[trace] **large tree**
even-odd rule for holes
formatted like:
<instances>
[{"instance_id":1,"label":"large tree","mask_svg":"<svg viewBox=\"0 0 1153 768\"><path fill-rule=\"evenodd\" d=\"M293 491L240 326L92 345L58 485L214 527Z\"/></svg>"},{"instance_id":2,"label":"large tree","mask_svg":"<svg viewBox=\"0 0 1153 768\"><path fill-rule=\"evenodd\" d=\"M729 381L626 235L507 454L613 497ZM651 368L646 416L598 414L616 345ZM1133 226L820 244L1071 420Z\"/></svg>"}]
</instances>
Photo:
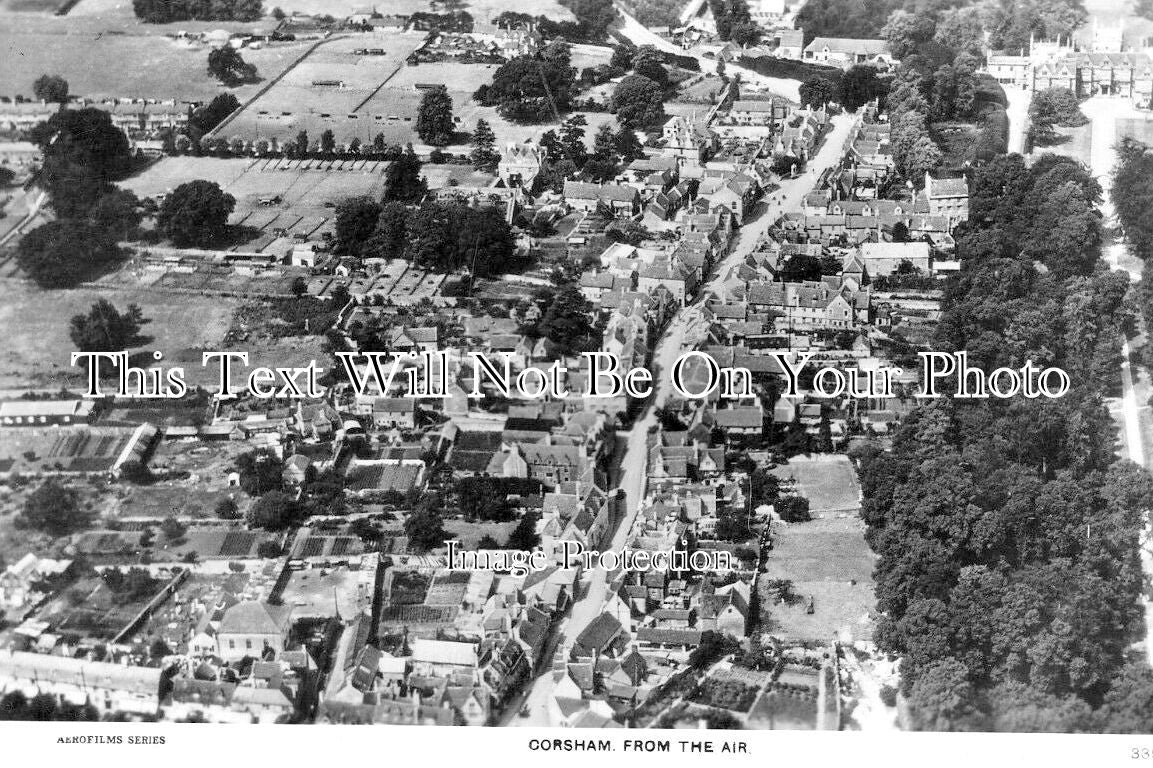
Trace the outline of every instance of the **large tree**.
<instances>
[{"instance_id":1,"label":"large tree","mask_svg":"<svg viewBox=\"0 0 1153 768\"><path fill-rule=\"evenodd\" d=\"M23 237L17 248L17 260L21 268L40 286L46 288L68 288L93 278L120 261L124 255L106 230L90 222L71 219L60 219L40 226Z\"/></svg>"},{"instance_id":2,"label":"large tree","mask_svg":"<svg viewBox=\"0 0 1153 768\"><path fill-rule=\"evenodd\" d=\"M610 102L610 108L615 113L620 124L630 128L642 128L660 123L665 117L663 106L665 96L664 91L659 84L644 76L634 74L626 77L614 89Z\"/></svg>"},{"instance_id":3,"label":"large tree","mask_svg":"<svg viewBox=\"0 0 1153 768\"><path fill-rule=\"evenodd\" d=\"M802 106L811 107L822 107L835 98L836 94L836 87L829 79L819 76L812 76L803 82L799 88L799 94Z\"/></svg>"},{"instance_id":4,"label":"large tree","mask_svg":"<svg viewBox=\"0 0 1153 768\"><path fill-rule=\"evenodd\" d=\"M369 197L355 197L343 201L336 205L334 251L339 254L357 254L361 247L373 234L382 211L381 205Z\"/></svg>"},{"instance_id":5,"label":"large tree","mask_svg":"<svg viewBox=\"0 0 1153 768\"><path fill-rule=\"evenodd\" d=\"M421 174L422 163L415 154L411 145L408 145L399 158L392 160L385 171L385 199L411 203L419 202L427 193L427 184Z\"/></svg>"},{"instance_id":6,"label":"large tree","mask_svg":"<svg viewBox=\"0 0 1153 768\"><path fill-rule=\"evenodd\" d=\"M35 96L44 101L65 104L69 98L69 86L66 80L58 75L49 75L45 74L36 79L33 86Z\"/></svg>"},{"instance_id":7,"label":"large tree","mask_svg":"<svg viewBox=\"0 0 1153 768\"><path fill-rule=\"evenodd\" d=\"M223 191L217 183L204 180L195 180L180 185L163 200L156 218L158 226L178 247L210 247L218 244L226 238L228 219L234 209L236 201L232 195Z\"/></svg>"},{"instance_id":8,"label":"large tree","mask_svg":"<svg viewBox=\"0 0 1153 768\"><path fill-rule=\"evenodd\" d=\"M53 478L45 481L27 497L16 521L17 526L31 528L55 537L65 537L90 525L92 514L81 502L75 491L62 485Z\"/></svg>"},{"instance_id":9,"label":"large tree","mask_svg":"<svg viewBox=\"0 0 1153 768\"><path fill-rule=\"evenodd\" d=\"M233 87L252 82L257 81L257 70L255 66L244 61L238 50L230 45L224 45L209 52L207 63L207 72L227 86Z\"/></svg>"},{"instance_id":10,"label":"large tree","mask_svg":"<svg viewBox=\"0 0 1153 768\"><path fill-rule=\"evenodd\" d=\"M425 90L418 108L415 130L423 142L434 146L443 146L450 143L454 132L453 103L445 86L439 85Z\"/></svg>"},{"instance_id":11,"label":"large tree","mask_svg":"<svg viewBox=\"0 0 1153 768\"><path fill-rule=\"evenodd\" d=\"M112 124L110 113L91 107L78 109L63 109L30 130L30 139L41 147L44 157L42 168L38 181L48 194L53 208L60 217L76 217L85 215L93 203L111 189L111 182L123 177L131 168L129 144L125 133Z\"/></svg>"},{"instance_id":12,"label":"large tree","mask_svg":"<svg viewBox=\"0 0 1153 768\"><path fill-rule=\"evenodd\" d=\"M444 518L441 499L438 493L430 493L424 497L408 515L404 522L404 531L409 540L409 546L416 551L427 551L441 546L447 537L444 527Z\"/></svg>"},{"instance_id":13,"label":"large tree","mask_svg":"<svg viewBox=\"0 0 1153 768\"><path fill-rule=\"evenodd\" d=\"M487 121L479 118L471 139L472 148L470 159L477 170L492 173L497 169L501 156L496 147L496 137Z\"/></svg>"},{"instance_id":14,"label":"large tree","mask_svg":"<svg viewBox=\"0 0 1153 768\"><path fill-rule=\"evenodd\" d=\"M92 305L88 313L74 315L70 322L70 337L78 350L86 352L112 352L126 350L141 344L140 329L146 321L138 305L130 304L125 312L121 313L106 299L101 298Z\"/></svg>"},{"instance_id":15,"label":"large tree","mask_svg":"<svg viewBox=\"0 0 1153 768\"><path fill-rule=\"evenodd\" d=\"M577 353L599 349L600 340L592 320L592 307L574 283L566 283L556 291L536 327L536 333L551 340L563 353Z\"/></svg>"},{"instance_id":16,"label":"large tree","mask_svg":"<svg viewBox=\"0 0 1153 768\"><path fill-rule=\"evenodd\" d=\"M492 83L478 89L475 95L476 100L483 104L496 107L501 116L508 120L524 123L537 123L550 120L569 109L574 92L575 71L569 63L566 45L562 49L550 50L549 55L516 57L501 65L493 75Z\"/></svg>"},{"instance_id":17,"label":"large tree","mask_svg":"<svg viewBox=\"0 0 1153 768\"><path fill-rule=\"evenodd\" d=\"M882 88L878 80L876 67L867 65L854 65L845 72L841 80L838 98L839 103L848 111L854 112L869 101L881 94Z\"/></svg>"}]
</instances>

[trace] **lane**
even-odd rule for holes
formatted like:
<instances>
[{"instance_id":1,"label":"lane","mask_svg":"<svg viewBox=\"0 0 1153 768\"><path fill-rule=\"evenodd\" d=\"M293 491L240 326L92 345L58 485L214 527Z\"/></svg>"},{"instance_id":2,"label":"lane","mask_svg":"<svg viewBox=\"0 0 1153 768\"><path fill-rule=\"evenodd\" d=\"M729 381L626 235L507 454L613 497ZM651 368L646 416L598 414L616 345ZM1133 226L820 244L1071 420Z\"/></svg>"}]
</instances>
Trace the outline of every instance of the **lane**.
<instances>
[{"instance_id":1,"label":"lane","mask_svg":"<svg viewBox=\"0 0 1153 768\"><path fill-rule=\"evenodd\" d=\"M1127 100L1096 97L1085 102L1081 108L1091 118L1092 130L1090 156L1091 171L1106 192L1100 208L1103 218L1106 241L1103 250L1105 258L1111 269L1126 272L1132 283L1141 279L1142 263L1129 254L1126 247L1114 233L1118 231L1114 207L1109 194L1111 172L1116 162L1117 119L1121 117L1136 117L1141 116ZM1148 469L1139 420L1139 407L1134 386L1135 369L1128 340L1123 338L1121 370L1122 392L1120 407L1122 422L1119 426L1130 460ZM1147 510L1143 530L1139 532L1141 565L1147 582L1153 581L1153 510ZM1153 667L1153 604L1146 589L1142 598L1146 627L1144 650L1148 663Z\"/></svg>"},{"instance_id":2,"label":"lane","mask_svg":"<svg viewBox=\"0 0 1153 768\"><path fill-rule=\"evenodd\" d=\"M622 473L618 486L627 493L626 514L611 540L614 551L624 549L638 512L640 500L644 497L647 473L648 430L657 423L656 413L668 400L673 388L668 373L693 330L700 321L699 311L708 294L718 292L728 274L752 252L767 229L778 220L784 211L799 210L804 195L811 191L824 171L840 162L843 147L855 120L854 114L840 114L831 119L831 127L821 147L809 164L810 169L795 179L785 180L741 229L730 251L718 264L693 303L681 309L665 329L655 348L651 366L655 383L654 391L629 431L624 455L621 462ZM611 575L600 567L582 576L584 594L574 605L570 617L558 629L557 651L567 658L575 639L603 611ZM556 675L549 669L534 681L525 700L530 715L521 718L518 707L510 707L503 719L503 725L526 727L558 725L550 721L548 703L556 683Z\"/></svg>"}]
</instances>

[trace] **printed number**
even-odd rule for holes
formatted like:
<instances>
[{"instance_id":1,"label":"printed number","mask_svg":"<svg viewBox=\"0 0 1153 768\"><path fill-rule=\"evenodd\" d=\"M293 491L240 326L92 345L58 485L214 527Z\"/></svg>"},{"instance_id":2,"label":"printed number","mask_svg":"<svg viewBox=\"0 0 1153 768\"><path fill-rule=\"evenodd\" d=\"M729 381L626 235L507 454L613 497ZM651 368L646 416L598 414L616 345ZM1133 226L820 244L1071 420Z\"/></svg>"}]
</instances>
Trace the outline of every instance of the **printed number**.
<instances>
[{"instance_id":1,"label":"printed number","mask_svg":"<svg viewBox=\"0 0 1153 768\"><path fill-rule=\"evenodd\" d=\"M1133 747L1130 751L1130 755L1131 759L1140 760L1146 760L1153 759L1153 750L1147 747L1143 748Z\"/></svg>"}]
</instances>

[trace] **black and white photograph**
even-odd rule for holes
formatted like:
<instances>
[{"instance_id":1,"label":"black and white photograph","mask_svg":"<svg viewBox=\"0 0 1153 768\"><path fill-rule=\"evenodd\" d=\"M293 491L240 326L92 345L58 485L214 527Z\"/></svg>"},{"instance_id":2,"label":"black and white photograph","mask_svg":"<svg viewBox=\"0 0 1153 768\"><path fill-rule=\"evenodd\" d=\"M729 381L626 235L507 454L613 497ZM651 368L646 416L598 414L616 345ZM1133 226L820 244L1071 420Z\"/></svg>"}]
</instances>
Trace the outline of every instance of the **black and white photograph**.
<instances>
[{"instance_id":1,"label":"black and white photograph","mask_svg":"<svg viewBox=\"0 0 1153 768\"><path fill-rule=\"evenodd\" d=\"M1153 266L1153 37L1153 0L378 0L6 0L0 1L0 738L39 760L81 749L113 766L181 762L217 739L250 740L251 759L326 762L331 744L394 744L394 758L569 764L904 765L1002 764L1014 753L1047 765L1153 763Z\"/></svg>"}]
</instances>

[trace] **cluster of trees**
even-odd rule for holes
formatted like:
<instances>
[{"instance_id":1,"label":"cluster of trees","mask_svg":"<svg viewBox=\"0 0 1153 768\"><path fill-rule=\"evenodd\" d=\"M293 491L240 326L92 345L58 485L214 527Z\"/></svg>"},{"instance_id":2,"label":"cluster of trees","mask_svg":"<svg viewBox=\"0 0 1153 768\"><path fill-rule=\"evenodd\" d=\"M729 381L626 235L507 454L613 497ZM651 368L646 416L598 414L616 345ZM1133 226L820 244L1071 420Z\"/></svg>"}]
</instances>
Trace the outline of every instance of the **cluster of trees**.
<instances>
[{"instance_id":1,"label":"cluster of trees","mask_svg":"<svg viewBox=\"0 0 1153 768\"><path fill-rule=\"evenodd\" d=\"M987 3L965 6L949 0L809 0L797 14L796 25L804 30L806 44L816 37L882 38L896 11L906 15L902 27L909 37L901 37L893 51L897 59L912 51L902 45L911 41L919 52L934 56L933 49L944 48L954 51L947 58L964 49L977 56L982 50L986 32L990 47L1001 50L1015 50L1028 47L1031 34L1043 39L1070 35L1086 21L1086 13L1081 0L993 0Z\"/></svg>"},{"instance_id":2,"label":"cluster of trees","mask_svg":"<svg viewBox=\"0 0 1153 768\"><path fill-rule=\"evenodd\" d=\"M471 476L457 479L452 488L458 505L468 521L486 521L503 522L511 520L515 517L515 510L509 500L509 496L539 494L542 487L540 481L532 479Z\"/></svg>"},{"instance_id":3,"label":"cluster of trees","mask_svg":"<svg viewBox=\"0 0 1153 768\"><path fill-rule=\"evenodd\" d=\"M263 16L262 0L133 0L133 9L136 17L146 22L159 24L191 20L208 21L256 21Z\"/></svg>"},{"instance_id":4,"label":"cluster of trees","mask_svg":"<svg viewBox=\"0 0 1153 768\"><path fill-rule=\"evenodd\" d=\"M709 7L715 20L719 39L723 41L731 41L742 46L754 45L760 40L760 28L752 19L747 0L709 0Z\"/></svg>"},{"instance_id":5,"label":"cluster of trees","mask_svg":"<svg viewBox=\"0 0 1153 768\"><path fill-rule=\"evenodd\" d=\"M546 38L561 37L578 42L602 42L607 35L610 27L617 22L618 16L611 0L561 0L561 5L569 9L576 18L575 24L568 22L554 22L545 18L545 23L540 26L540 31Z\"/></svg>"},{"instance_id":6,"label":"cluster of trees","mask_svg":"<svg viewBox=\"0 0 1153 768\"><path fill-rule=\"evenodd\" d=\"M395 199L382 204L368 198L355 198L343 202L337 206L335 245L336 252L362 257L402 258L438 272L466 270L473 276L488 276L522 268L527 265L515 249L512 231L499 206L475 207L457 201L429 201L412 208Z\"/></svg>"},{"instance_id":7,"label":"cluster of trees","mask_svg":"<svg viewBox=\"0 0 1153 768\"><path fill-rule=\"evenodd\" d=\"M659 83L644 75L635 73L627 76L615 87L611 97L609 106L620 124L629 128L641 128L658 124L664 121L666 116L663 107L667 91Z\"/></svg>"},{"instance_id":8,"label":"cluster of trees","mask_svg":"<svg viewBox=\"0 0 1153 768\"><path fill-rule=\"evenodd\" d=\"M27 528L42 532L56 538L67 536L90 525L93 515L88 507L83 504L75 491L62 485L56 479L48 479L27 496L15 523L18 528Z\"/></svg>"},{"instance_id":9,"label":"cluster of trees","mask_svg":"<svg viewBox=\"0 0 1153 768\"><path fill-rule=\"evenodd\" d=\"M92 305L88 313L74 315L70 322L70 336L77 350L87 352L115 352L130 349L148 341L139 333L143 325L148 322L137 304L130 304L124 313L119 312L109 300L101 298Z\"/></svg>"},{"instance_id":10,"label":"cluster of trees","mask_svg":"<svg viewBox=\"0 0 1153 768\"><path fill-rule=\"evenodd\" d=\"M1028 111L1030 120L1032 140L1036 143L1043 144L1051 141L1055 138L1054 125L1071 127L1085 124L1089 119L1081 112L1077 95L1067 88L1051 87L1033 92Z\"/></svg>"},{"instance_id":11,"label":"cluster of trees","mask_svg":"<svg viewBox=\"0 0 1153 768\"><path fill-rule=\"evenodd\" d=\"M570 109L575 92L576 71L571 65L570 45L556 40L536 54L516 57L502 64L494 74L491 84L481 85L474 94L474 99L482 105L495 107L502 117L513 122L526 123L545 122Z\"/></svg>"},{"instance_id":12,"label":"cluster of trees","mask_svg":"<svg viewBox=\"0 0 1153 768\"><path fill-rule=\"evenodd\" d=\"M546 302L546 308L536 325L521 330L533 337L550 339L560 355L577 354L601 349L601 333L594 322L593 307L580 291L578 284L569 282L539 298Z\"/></svg>"},{"instance_id":13,"label":"cluster of trees","mask_svg":"<svg viewBox=\"0 0 1153 768\"><path fill-rule=\"evenodd\" d=\"M559 192L567 179L579 179L592 182L608 181L616 177L621 167L643 156L643 148L634 130L621 124L615 132L608 124L602 124L594 137L593 148L589 151L585 143L587 121L582 114L573 114L561 123L559 131L549 130L542 134L540 144L546 151L549 162L534 181L534 192L550 189Z\"/></svg>"},{"instance_id":14,"label":"cluster of trees","mask_svg":"<svg viewBox=\"0 0 1153 768\"><path fill-rule=\"evenodd\" d=\"M649 27L672 27L679 24L679 17L684 5L677 0L630 0L626 5L630 13L642 24Z\"/></svg>"},{"instance_id":15,"label":"cluster of trees","mask_svg":"<svg viewBox=\"0 0 1153 768\"><path fill-rule=\"evenodd\" d=\"M63 109L30 130L30 139L40 147L44 158L38 181L47 194L49 203L58 218L30 232L21 242L16 255L22 269L42 287L70 287L95 276L123 259L116 241L139 226L138 200L131 193L115 189L113 182L125 176L131 169L131 158L127 136L112 123L108 112L86 106L80 110Z\"/></svg>"},{"instance_id":16,"label":"cluster of trees","mask_svg":"<svg viewBox=\"0 0 1153 768\"><path fill-rule=\"evenodd\" d=\"M209 52L207 60L207 72L227 86L234 87L248 83L255 82L258 78L256 67L249 63L245 62L238 50L229 45L219 48L215 48Z\"/></svg>"},{"instance_id":17,"label":"cluster of trees","mask_svg":"<svg viewBox=\"0 0 1153 768\"><path fill-rule=\"evenodd\" d=\"M84 704L60 703L56 695L48 693L38 694L30 699L20 690L13 690L4 695L0 700L0 721L50 721L73 722L98 722L102 719L99 710L92 703Z\"/></svg>"},{"instance_id":18,"label":"cluster of trees","mask_svg":"<svg viewBox=\"0 0 1153 768\"><path fill-rule=\"evenodd\" d=\"M969 351L969 364L985 368L1058 365L1068 370L1074 386L1061 400L940 399L918 407L895 434L891 454L869 446L859 452L868 540L879 557L875 573L880 621L875 637L881 649L902 654L902 683L918 728L946 730L1128 730L1153 696L1153 680L1147 667L1127 663L1127 647L1140 634L1142 578L1137 542L1143 511L1153 505L1153 481L1142 469L1113 457L1115 430L1101 399L1117 364L1121 334L1129 324L1125 276L1103 269L1094 237L1100 188L1087 170L1074 160L1044 156L1030 169L1018 155L1001 157L974 172L971 220L959 230L957 248L964 268L947 283L943 316L932 348ZM1078 220L1072 229L1052 234L1065 217Z\"/></svg>"}]
</instances>

